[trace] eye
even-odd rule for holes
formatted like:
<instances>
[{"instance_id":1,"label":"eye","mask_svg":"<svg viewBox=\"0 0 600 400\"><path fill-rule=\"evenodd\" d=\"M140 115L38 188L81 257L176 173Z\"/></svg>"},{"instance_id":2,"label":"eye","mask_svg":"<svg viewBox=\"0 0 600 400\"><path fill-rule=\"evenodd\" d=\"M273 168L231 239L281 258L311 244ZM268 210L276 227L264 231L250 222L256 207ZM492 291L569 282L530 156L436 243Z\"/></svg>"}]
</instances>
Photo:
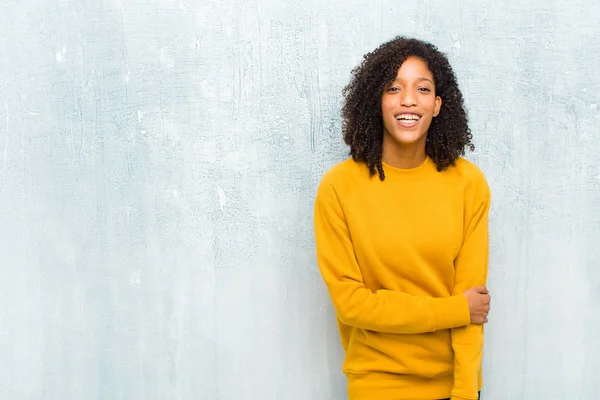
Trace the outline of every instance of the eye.
<instances>
[{"instance_id":1,"label":"eye","mask_svg":"<svg viewBox=\"0 0 600 400\"><path fill-rule=\"evenodd\" d=\"M432 91L428 88L424 87L420 88L417 90L424 92L430 92Z\"/></svg>"},{"instance_id":2,"label":"eye","mask_svg":"<svg viewBox=\"0 0 600 400\"><path fill-rule=\"evenodd\" d=\"M388 88L387 91L390 92L396 92L400 90L400 88L396 87L390 87L392 88Z\"/></svg>"}]
</instances>

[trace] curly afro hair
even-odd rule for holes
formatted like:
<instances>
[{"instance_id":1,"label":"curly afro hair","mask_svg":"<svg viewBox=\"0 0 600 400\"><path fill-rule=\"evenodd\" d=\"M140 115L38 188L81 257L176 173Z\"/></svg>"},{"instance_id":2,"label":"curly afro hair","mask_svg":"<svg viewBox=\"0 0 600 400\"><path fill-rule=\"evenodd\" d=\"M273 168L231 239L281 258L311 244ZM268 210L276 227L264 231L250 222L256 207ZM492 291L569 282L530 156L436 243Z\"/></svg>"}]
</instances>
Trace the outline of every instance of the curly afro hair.
<instances>
[{"instance_id":1,"label":"curly afro hair","mask_svg":"<svg viewBox=\"0 0 600 400\"><path fill-rule=\"evenodd\" d=\"M399 36L383 44L372 52L365 54L362 63L353 70L350 82L343 90L344 103L341 112L344 143L350 146L350 154L355 161L365 162L372 176L378 173L381 180L386 179L382 164L383 124L381 106L381 99L385 86L394 80L401 65L411 55L423 60L433 74L436 94L443 99L439 115L433 119L427 132L426 153L435 163L438 171L442 171L456 164L456 159L464 154L467 147L473 152L472 137L462 95L458 87L456 77L446 57L434 45L417 39Z\"/></svg>"}]
</instances>

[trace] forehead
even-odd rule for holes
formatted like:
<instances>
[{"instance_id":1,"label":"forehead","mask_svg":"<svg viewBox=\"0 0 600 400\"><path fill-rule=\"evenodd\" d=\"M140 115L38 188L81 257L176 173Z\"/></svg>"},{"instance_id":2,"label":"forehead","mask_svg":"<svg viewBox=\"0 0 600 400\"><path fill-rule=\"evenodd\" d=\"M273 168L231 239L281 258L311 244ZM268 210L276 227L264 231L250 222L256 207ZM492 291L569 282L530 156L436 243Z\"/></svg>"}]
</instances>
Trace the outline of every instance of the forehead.
<instances>
[{"instance_id":1,"label":"forehead","mask_svg":"<svg viewBox=\"0 0 600 400\"><path fill-rule=\"evenodd\" d=\"M415 56L410 56L401 64L397 72L397 79L412 79L425 78L429 79L433 81L433 74L429 68L427 67L427 63L422 59Z\"/></svg>"}]
</instances>

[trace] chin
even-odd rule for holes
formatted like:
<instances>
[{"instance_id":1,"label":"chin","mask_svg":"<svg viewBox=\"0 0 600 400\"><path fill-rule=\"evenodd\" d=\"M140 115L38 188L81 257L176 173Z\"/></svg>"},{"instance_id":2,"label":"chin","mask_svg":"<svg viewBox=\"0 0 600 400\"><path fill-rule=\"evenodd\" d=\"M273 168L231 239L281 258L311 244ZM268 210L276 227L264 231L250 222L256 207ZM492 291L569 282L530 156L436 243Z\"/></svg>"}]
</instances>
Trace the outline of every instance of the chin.
<instances>
[{"instance_id":1,"label":"chin","mask_svg":"<svg viewBox=\"0 0 600 400\"><path fill-rule=\"evenodd\" d=\"M390 135L391 139L398 144L404 146L414 146L423 143L425 143L426 139L426 134L408 133L397 133Z\"/></svg>"}]
</instances>

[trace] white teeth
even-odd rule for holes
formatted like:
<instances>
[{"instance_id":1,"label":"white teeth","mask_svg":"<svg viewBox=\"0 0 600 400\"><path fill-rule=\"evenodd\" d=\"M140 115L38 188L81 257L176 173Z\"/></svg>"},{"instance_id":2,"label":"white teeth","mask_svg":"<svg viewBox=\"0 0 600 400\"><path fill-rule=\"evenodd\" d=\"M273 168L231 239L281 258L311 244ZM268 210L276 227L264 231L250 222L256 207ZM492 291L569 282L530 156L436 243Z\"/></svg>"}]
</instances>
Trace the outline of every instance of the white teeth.
<instances>
[{"instance_id":1,"label":"white teeth","mask_svg":"<svg viewBox=\"0 0 600 400\"><path fill-rule=\"evenodd\" d=\"M413 120L417 121L421 118L417 115L411 114L400 114L402 115L397 115L396 118L398 120Z\"/></svg>"}]
</instances>

